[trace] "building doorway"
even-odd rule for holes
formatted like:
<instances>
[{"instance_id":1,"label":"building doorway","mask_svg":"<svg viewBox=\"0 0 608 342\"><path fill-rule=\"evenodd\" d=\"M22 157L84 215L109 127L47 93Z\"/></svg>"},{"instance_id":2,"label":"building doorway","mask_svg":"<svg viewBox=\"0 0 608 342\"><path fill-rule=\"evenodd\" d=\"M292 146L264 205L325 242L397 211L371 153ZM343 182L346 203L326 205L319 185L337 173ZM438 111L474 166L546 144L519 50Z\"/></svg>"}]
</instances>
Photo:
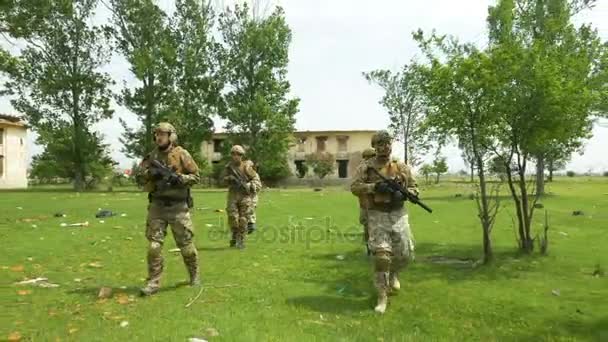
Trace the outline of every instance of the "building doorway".
<instances>
[{"instance_id":1,"label":"building doorway","mask_svg":"<svg viewBox=\"0 0 608 342\"><path fill-rule=\"evenodd\" d=\"M338 174L339 178L348 178L348 160L338 160Z\"/></svg>"}]
</instances>

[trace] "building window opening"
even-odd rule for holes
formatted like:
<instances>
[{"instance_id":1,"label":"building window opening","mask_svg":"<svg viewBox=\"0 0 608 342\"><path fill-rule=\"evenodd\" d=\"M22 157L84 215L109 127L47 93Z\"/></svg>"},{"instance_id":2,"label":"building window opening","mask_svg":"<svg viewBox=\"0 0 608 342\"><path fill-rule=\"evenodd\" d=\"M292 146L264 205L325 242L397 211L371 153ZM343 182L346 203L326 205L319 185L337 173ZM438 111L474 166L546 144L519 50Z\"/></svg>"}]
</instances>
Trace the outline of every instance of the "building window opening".
<instances>
[{"instance_id":1,"label":"building window opening","mask_svg":"<svg viewBox=\"0 0 608 342\"><path fill-rule=\"evenodd\" d=\"M337 161L338 165L338 174L339 178L348 178L348 160L339 160Z\"/></svg>"}]
</instances>

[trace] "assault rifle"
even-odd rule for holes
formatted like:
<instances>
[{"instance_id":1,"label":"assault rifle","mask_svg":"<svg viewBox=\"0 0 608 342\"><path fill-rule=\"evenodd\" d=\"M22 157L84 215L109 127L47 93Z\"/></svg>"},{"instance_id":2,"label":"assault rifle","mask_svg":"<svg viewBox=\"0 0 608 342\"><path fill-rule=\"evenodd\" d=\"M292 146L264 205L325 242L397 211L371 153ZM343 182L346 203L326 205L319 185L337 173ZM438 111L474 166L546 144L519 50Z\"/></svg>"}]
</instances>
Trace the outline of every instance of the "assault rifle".
<instances>
[{"instance_id":1,"label":"assault rifle","mask_svg":"<svg viewBox=\"0 0 608 342\"><path fill-rule=\"evenodd\" d=\"M404 198L413 203L420 206L425 210L430 213L432 213L432 209L425 204L421 201L420 201L419 197L403 187L403 186L393 179L390 179L381 174L376 168L372 167L371 168L389 187L393 192L400 192Z\"/></svg>"}]
</instances>

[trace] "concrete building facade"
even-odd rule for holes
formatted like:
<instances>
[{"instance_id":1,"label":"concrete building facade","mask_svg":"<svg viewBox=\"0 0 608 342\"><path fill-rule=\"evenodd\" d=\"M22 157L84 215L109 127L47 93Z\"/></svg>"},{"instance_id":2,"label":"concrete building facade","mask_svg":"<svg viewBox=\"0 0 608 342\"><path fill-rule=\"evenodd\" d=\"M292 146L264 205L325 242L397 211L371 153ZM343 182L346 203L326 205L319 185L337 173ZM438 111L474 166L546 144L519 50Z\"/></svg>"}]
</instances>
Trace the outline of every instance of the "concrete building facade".
<instances>
[{"instance_id":1,"label":"concrete building facade","mask_svg":"<svg viewBox=\"0 0 608 342\"><path fill-rule=\"evenodd\" d=\"M336 161L335 170L333 174L327 176L326 179L335 180L349 180L354 174L362 158L362 151L371 146L371 138L376 131L372 130L335 130L331 131L297 131L293 133L291 146L288 152L288 163L293 175L293 179L301 178L306 179L311 179L316 177L311 170L307 170L303 177L298 176L304 168L306 157L311 154L319 152L329 152L335 157ZM218 163L222 158L223 145L228 136L226 133L215 133L209 141L203 142L201 148L201 152L204 157L212 163Z\"/></svg>"},{"instance_id":2,"label":"concrete building facade","mask_svg":"<svg viewBox=\"0 0 608 342\"><path fill-rule=\"evenodd\" d=\"M27 188L28 184L27 177L27 127L20 118L12 116L0 114L0 189L6 189Z\"/></svg>"}]
</instances>

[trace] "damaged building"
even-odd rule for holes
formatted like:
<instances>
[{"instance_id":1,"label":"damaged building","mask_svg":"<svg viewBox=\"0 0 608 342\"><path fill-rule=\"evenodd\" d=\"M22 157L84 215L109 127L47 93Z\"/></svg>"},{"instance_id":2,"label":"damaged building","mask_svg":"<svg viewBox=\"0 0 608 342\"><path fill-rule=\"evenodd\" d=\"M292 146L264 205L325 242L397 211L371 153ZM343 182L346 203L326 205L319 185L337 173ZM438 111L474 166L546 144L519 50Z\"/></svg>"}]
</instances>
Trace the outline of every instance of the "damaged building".
<instances>
[{"instance_id":1,"label":"damaged building","mask_svg":"<svg viewBox=\"0 0 608 342\"><path fill-rule=\"evenodd\" d=\"M371 138L376 131L372 130L334 130L330 131L297 131L293 133L291 146L288 152L288 161L292 176L290 181L295 182L299 180L310 180L317 177L305 167L305 162L308 155L320 152L330 152L335 158L336 162L334 173L327 176L325 180L350 180L361 161L363 150L370 147ZM209 141L203 142L201 149L202 156L211 163L220 163L224 149L224 143L229 134L224 133L215 133Z\"/></svg>"}]
</instances>

